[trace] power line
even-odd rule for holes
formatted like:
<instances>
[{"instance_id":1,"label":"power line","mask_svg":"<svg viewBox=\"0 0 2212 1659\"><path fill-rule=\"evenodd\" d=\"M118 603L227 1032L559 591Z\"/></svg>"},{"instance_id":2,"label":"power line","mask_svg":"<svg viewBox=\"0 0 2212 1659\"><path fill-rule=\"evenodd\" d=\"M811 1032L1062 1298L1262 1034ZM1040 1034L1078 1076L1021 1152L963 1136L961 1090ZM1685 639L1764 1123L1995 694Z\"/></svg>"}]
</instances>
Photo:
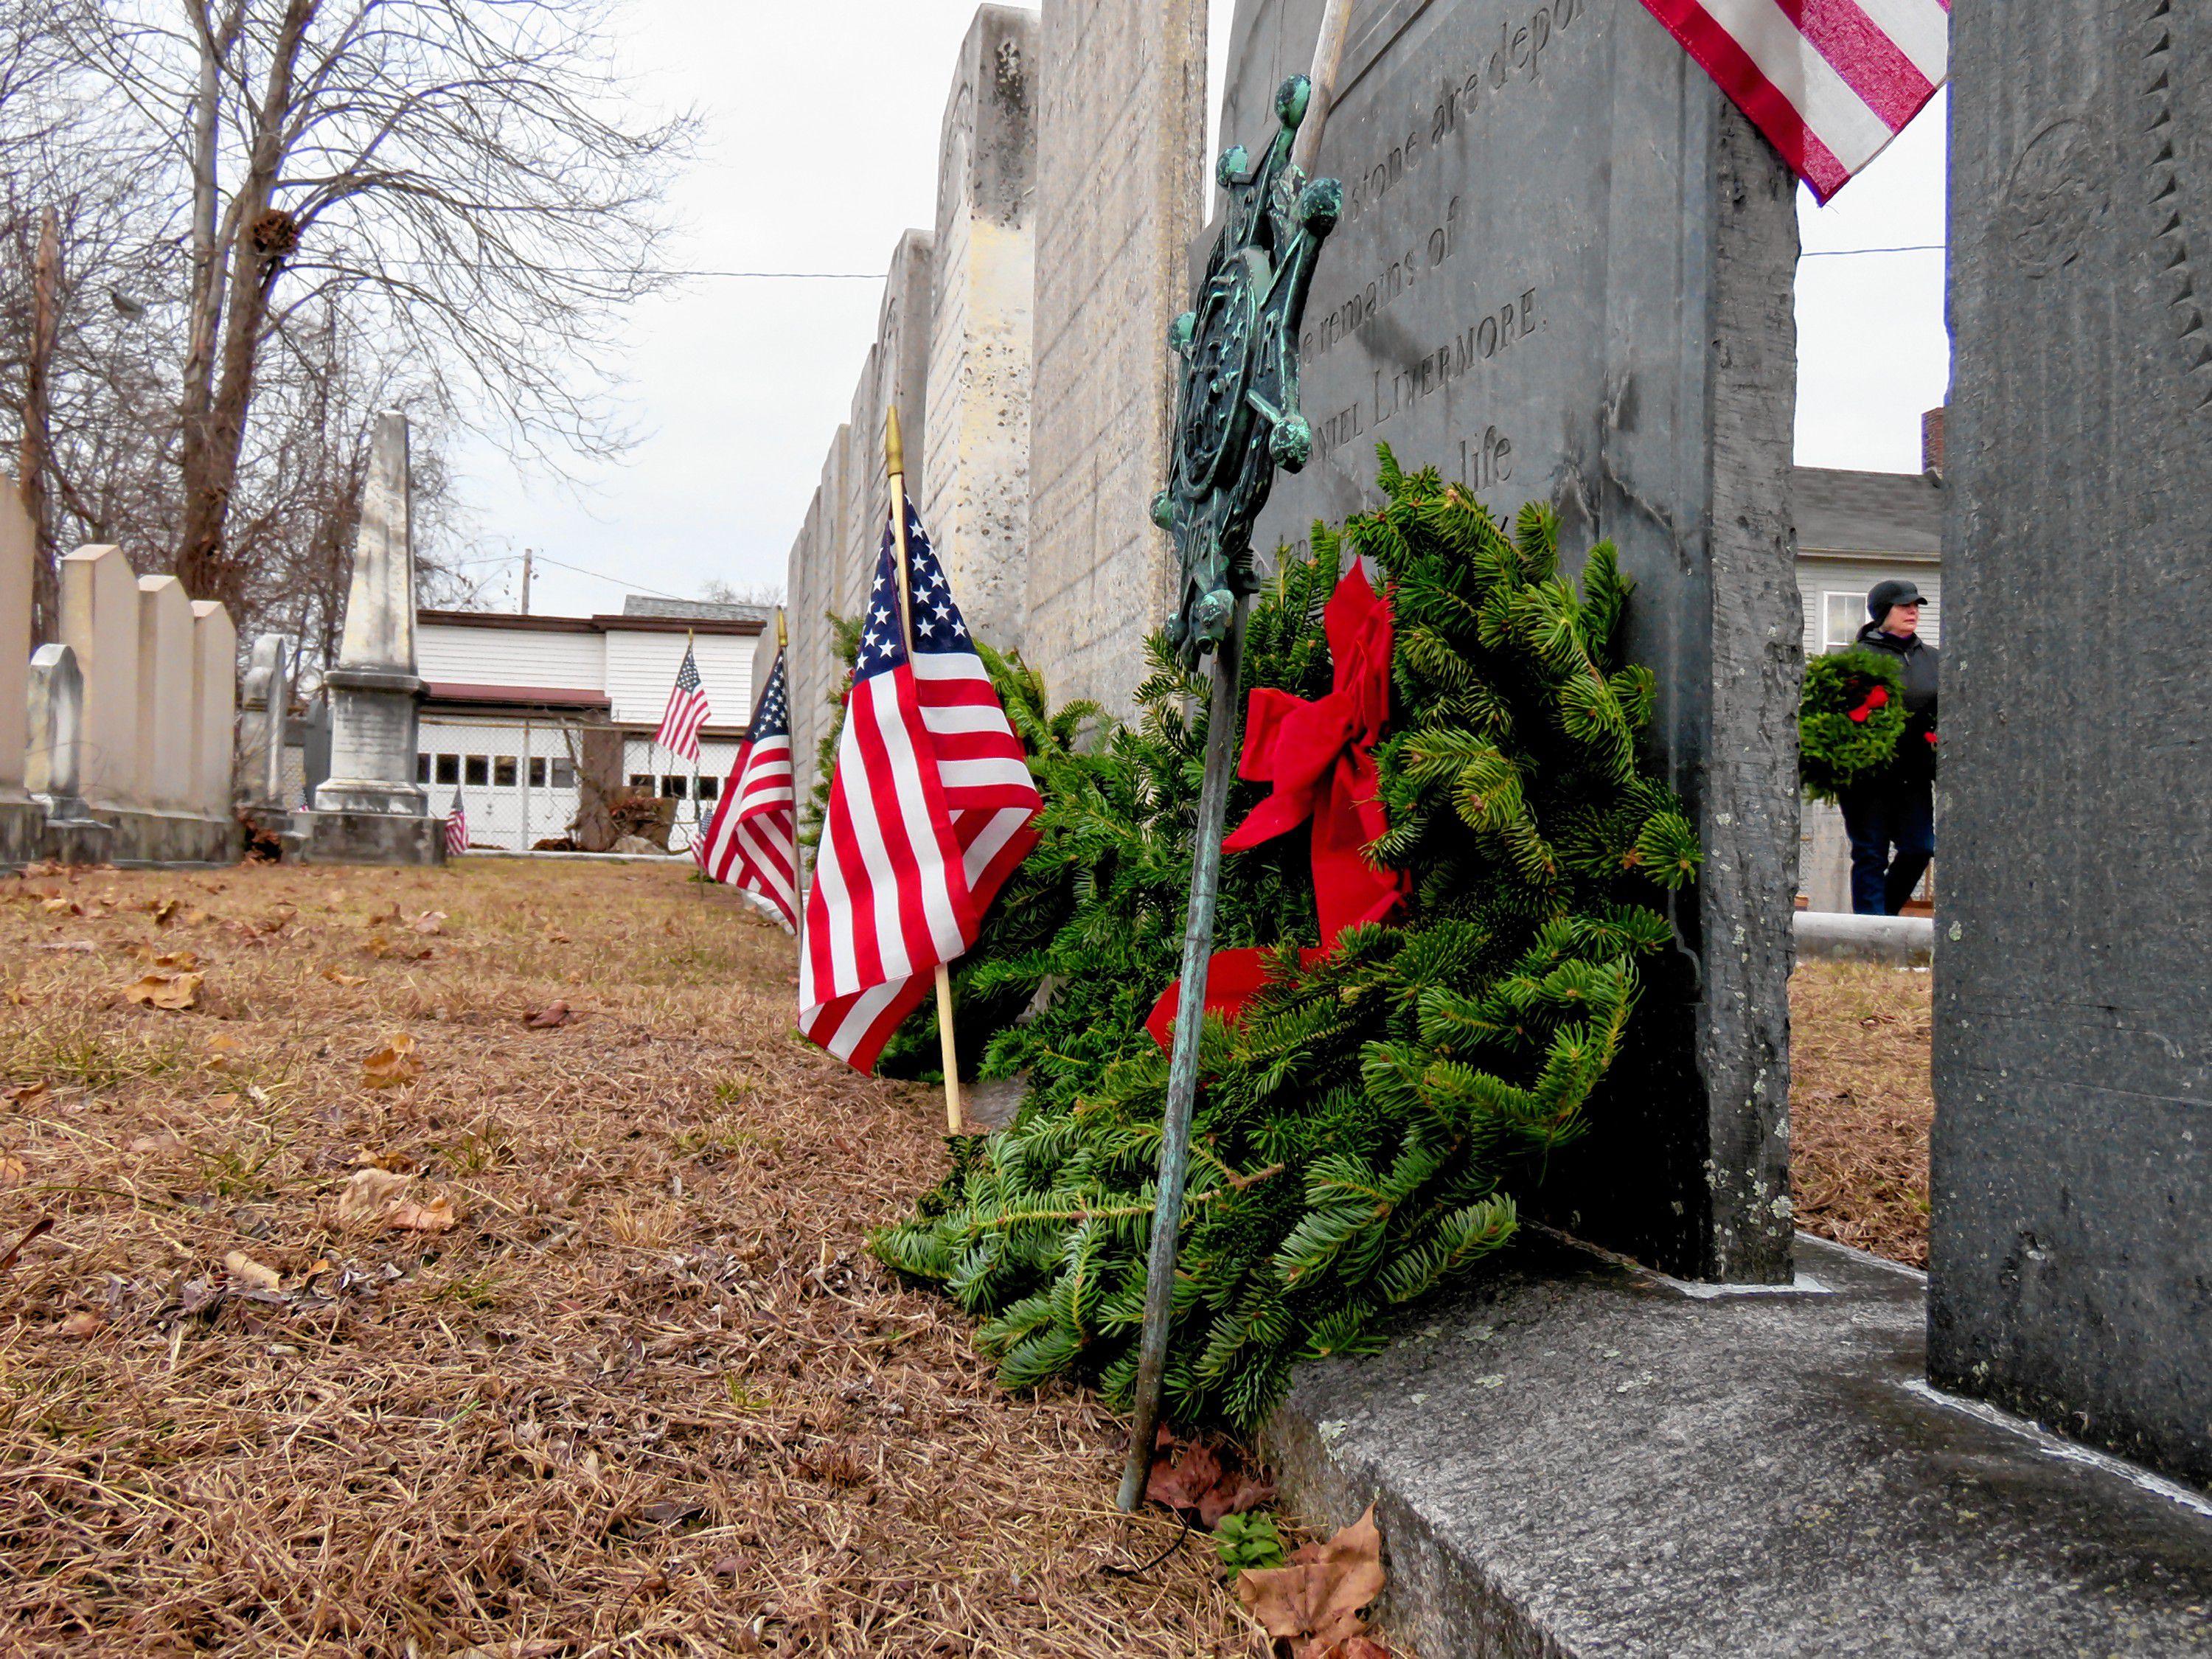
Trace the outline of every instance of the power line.
<instances>
[{"instance_id":1,"label":"power line","mask_svg":"<svg viewBox=\"0 0 2212 1659\"><path fill-rule=\"evenodd\" d=\"M1926 244L1879 247L1805 251L1800 258L1810 258L1906 253L1947 251L1947 244Z\"/></svg>"}]
</instances>

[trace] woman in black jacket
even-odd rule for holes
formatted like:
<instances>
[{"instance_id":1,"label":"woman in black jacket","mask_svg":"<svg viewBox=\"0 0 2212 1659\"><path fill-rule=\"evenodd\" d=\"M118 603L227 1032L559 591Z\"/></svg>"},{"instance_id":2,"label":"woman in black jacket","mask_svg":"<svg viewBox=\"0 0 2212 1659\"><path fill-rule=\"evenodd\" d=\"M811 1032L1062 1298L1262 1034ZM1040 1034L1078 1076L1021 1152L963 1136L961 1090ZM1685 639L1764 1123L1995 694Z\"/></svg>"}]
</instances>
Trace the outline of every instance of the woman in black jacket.
<instances>
[{"instance_id":1,"label":"woman in black jacket","mask_svg":"<svg viewBox=\"0 0 2212 1659\"><path fill-rule=\"evenodd\" d=\"M1923 597L1913 582L1892 580L1877 584L1867 596L1870 619L1856 637L1857 646L1892 655L1899 661L1908 720L1895 758L1883 774L1843 793L1840 802L1852 850L1851 892L1855 913L1898 915L1917 886L1934 854L1933 781L1935 777L1939 665L1937 649L1920 639L1917 631Z\"/></svg>"}]
</instances>

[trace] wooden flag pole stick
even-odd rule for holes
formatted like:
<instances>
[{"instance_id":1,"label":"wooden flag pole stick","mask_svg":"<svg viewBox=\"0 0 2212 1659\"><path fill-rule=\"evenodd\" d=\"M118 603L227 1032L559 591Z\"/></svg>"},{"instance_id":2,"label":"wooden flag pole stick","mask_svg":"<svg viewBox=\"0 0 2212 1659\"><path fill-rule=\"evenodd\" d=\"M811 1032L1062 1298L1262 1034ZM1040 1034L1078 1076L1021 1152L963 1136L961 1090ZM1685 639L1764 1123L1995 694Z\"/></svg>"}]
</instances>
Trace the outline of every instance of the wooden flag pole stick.
<instances>
[{"instance_id":1,"label":"wooden flag pole stick","mask_svg":"<svg viewBox=\"0 0 2212 1659\"><path fill-rule=\"evenodd\" d=\"M1313 172L1319 147L1333 104L1351 16L1352 0L1327 0L1310 77L1310 104L1293 144L1291 164L1310 176Z\"/></svg>"},{"instance_id":2,"label":"wooden flag pole stick","mask_svg":"<svg viewBox=\"0 0 2212 1659\"><path fill-rule=\"evenodd\" d=\"M902 442L896 405L886 410L886 458L891 499L890 512L895 530L901 625L907 650L911 653L914 642L904 490L905 473ZM959 1136L964 1127L958 1076L952 993L948 964L939 961L934 969L945 1095L947 1134Z\"/></svg>"}]
</instances>

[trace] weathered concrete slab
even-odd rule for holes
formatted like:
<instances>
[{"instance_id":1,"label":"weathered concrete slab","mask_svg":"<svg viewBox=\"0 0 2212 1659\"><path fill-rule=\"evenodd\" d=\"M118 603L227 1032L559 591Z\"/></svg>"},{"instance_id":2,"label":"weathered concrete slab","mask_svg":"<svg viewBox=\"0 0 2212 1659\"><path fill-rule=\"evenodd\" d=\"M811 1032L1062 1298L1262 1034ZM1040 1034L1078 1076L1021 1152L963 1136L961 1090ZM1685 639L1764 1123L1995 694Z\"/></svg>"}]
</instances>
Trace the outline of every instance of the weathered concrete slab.
<instances>
[{"instance_id":1,"label":"weathered concrete slab","mask_svg":"<svg viewBox=\"0 0 2212 1659\"><path fill-rule=\"evenodd\" d=\"M1807 910L1794 915L1794 934L1797 960L1857 962L1904 967L1929 965L1935 948L1934 925L1930 918L1917 916L1881 916Z\"/></svg>"},{"instance_id":2,"label":"weathered concrete slab","mask_svg":"<svg viewBox=\"0 0 2212 1659\"><path fill-rule=\"evenodd\" d=\"M1741 1291L1672 1281L1558 1242L1540 1240L1458 1297L1412 1313L1386 1353L1305 1368L1273 1437L1287 1499L1304 1516L1340 1525L1376 1501L1392 1580L1383 1609L1393 1630L1430 1659L1873 1656L1954 1659L2197 1653L2212 1643L2212 1501L2081 1451L1989 1408L1938 1396L1923 1383L1923 1279L1911 1271L1801 1235L1796 1287Z\"/></svg>"},{"instance_id":3,"label":"weathered concrete slab","mask_svg":"<svg viewBox=\"0 0 2212 1659\"><path fill-rule=\"evenodd\" d=\"M1030 428L1034 278L1037 19L1033 11L989 3L980 8L963 45L941 134L927 395L927 428L918 459L921 511L967 622L978 637L1005 650L1022 647L1027 615Z\"/></svg>"},{"instance_id":4,"label":"weathered concrete slab","mask_svg":"<svg viewBox=\"0 0 2212 1659\"><path fill-rule=\"evenodd\" d=\"M377 866L415 866L443 864L446 860L443 822L435 818L374 812L318 811L295 815L305 824L301 857L307 863Z\"/></svg>"},{"instance_id":5,"label":"weathered concrete slab","mask_svg":"<svg viewBox=\"0 0 2212 1659\"><path fill-rule=\"evenodd\" d=\"M1938 917L1931 1366L1936 1375L2203 1481L2212 1480L2212 720L2204 643L2212 617L2212 337L2204 323L2212 267L2212 9L2180 0L2057 0L2027 7L1978 3L1954 12L1950 307L1957 355L1948 445L1943 757L1939 805L1945 869ZM2095 617L2090 648L2052 652L2051 618Z\"/></svg>"},{"instance_id":6,"label":"weathered concrete slab","mask_svg":"<svg viewBox=\"0 0 2212 1659\"><path fill-rule=\"evenodd\" d=\"M202 816L230 820L234 791L234 749L233 733L237 713L238 681L236 629L225 607L216 601L192 601L192 654L191 810Z\"/></svg>"},{"instance_id":7,"label":"weathered concrete slab","mask_svg":"<svg viewBox=\"0 0 2212 1659\"><path fill-rule=\"evenodd\" d=\"M1204 130L1205 9L1187 0L1047 0L1042 8L1036 304L1027 652L1056 701L1088 696L1121 714L1143 677L1143 641L1174 608L1174 553L1150 516L1152 498L1165 481L1170 419L1166 331L1189 303L1184 250L1202 221L1201 182L1210 173L1192 137Z\"/></svg>"},{"instance_id":8,"label":"weathered concrete slab","mask_svg":"<svg viewBox=\"0 0 2212 1659\"><path fill-rule=\"evenodd\" d=\"M1559 509L1571 555L1610 538L1638 586L1630 647L1659 678L1653 749L1699 828L1707 857L1699 886L1673 906L1680 942L1648 982L1645 1055L1613 1090L1605 1126L1559 1170L1562 1222L1693 1277L1785 1277L1789 1254L1786 994L1799 846L1794 724L1802 652L1790 493L1795 394L1795 184L1786 167L1638 0L1392 0L1357 8L1317 169L1345 181L1346 209L1319 264L1304 332L1304 402L1317 441L1306 471L1278 479L1255 543L1303 543L1310 524L1370 505L1378 440L1410 468L1433 465L1501 514L1537 501ZM1223 141L1261 131L1277 85L1310 61L1322 0L1243 0L1232 39Z\"/></svg>"}]
</instances>

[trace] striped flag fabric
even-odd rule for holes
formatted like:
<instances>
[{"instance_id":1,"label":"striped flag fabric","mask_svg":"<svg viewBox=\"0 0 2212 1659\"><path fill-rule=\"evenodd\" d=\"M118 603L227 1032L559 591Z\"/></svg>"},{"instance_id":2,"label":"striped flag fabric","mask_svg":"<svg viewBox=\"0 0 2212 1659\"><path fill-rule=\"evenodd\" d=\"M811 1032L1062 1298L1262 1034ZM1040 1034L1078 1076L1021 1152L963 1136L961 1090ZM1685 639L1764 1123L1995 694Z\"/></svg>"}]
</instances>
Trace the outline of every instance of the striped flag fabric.
<instances>
[{"instance_id":1,"label":"striped flag fabric","mask_svg":"<svg viewBox=\"0 0 2212 1659\"><path fill-rule=\"evenodd\" d=\"M704 836L696 843L700 867L709 878L759 896L781 917L787 927L796 929L796 816L785 652L778 651L744 739Z\"/></svg>"},{"instance_id":2,"label":"striped flag fabric","mask_svg":"<svg viewBox=\"0 0 2212 1659\"><path fill-rule=\"evenodd\" d=\"M800 1031L861 1072L870 1071L891 1033L933 988L934 968L968 950L998 889L1036 842L1031 823L1042 804L1024 757L911 503L901 501L907 522L914 647L909 653L902 634L894 526L887 520L854 668L806 910L800 965Z\"/></svg>"},{"instance_id":3,"label":"striped flag fabric","mask_svg":"<svg viewBox=\"0 0 2212 1659\"><path fill-rule=\"evenodd\" d=\"M459 856L465 852L469 844L469 828L462 793L457 789L445 822L444 833L446 852L448 857Z\"/></svg>"},{"instance_id":4,"label":"striped flag fabric","mask_svg":"<svg viewBox=\"0 0 2212 1659\"><path fill-rule=\"evenodd\" d=\"M1875 158L1927 103L1947 79L1949 0L1643 0L1645 5L1771 141L1823 204Z\"/></svg>"},{"instance_id":5,"label":"striped flag fabric","mask_svg":"<svg viewBox=\"0 0 2212 1659\"><path fill-rule=\"evenodd\" d=\"M710 717L711 711L696 663L691 639L687 638L686 649L653 741L696 765L700 757L699 733Z\"/></svg>"}]
</instances>

